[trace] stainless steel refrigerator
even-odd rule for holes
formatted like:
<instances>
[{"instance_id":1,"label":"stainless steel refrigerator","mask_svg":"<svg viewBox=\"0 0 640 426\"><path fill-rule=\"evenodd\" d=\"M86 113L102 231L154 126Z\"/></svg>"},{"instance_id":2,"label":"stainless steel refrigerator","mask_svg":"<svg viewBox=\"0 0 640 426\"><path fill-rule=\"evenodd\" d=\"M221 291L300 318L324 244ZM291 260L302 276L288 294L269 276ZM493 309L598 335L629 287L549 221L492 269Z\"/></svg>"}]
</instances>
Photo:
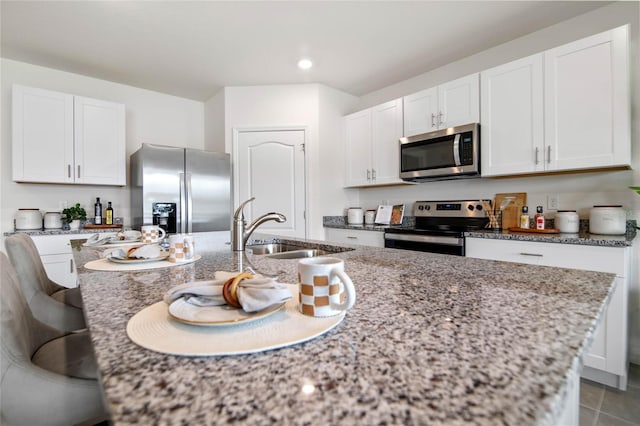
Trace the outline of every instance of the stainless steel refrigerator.
<instances>
[{"instance_id":1,"label":"stainless steel refrigerator","mask_svg":"<svg viewBox=\"0 0 640 426\"><path fill-rule=\"evenodd\" d=\"M137 229L144 224L157 224L170 233L183 233L231 230L231 203L230 158L229 154L185 148L163 146L144 143L141 148L130 156L131 197L131 211L133 227Z\"/></svg>"}]
</instances>

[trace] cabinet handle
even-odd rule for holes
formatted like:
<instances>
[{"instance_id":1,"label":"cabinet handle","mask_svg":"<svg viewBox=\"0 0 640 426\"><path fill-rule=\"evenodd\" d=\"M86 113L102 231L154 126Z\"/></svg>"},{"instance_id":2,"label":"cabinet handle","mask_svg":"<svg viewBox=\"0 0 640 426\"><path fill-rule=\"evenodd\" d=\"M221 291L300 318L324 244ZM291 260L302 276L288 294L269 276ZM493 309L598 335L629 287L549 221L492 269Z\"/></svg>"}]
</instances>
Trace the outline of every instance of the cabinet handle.
<instances>
[{"instance_id":1,"label":"cabinet handle","mask_svg":"<svg viewBox=\"0 0 640 426\"><path fill-rule=\"evenodd\" d=\"M442 111L439 111L438 118L438 125L442 125L444 122L443 118L444 114L443 115Z\"/></svg>"},{"instance_id":2,"label":"cabinet handle","mask_svg":"<svg viewBox=\"0 0 640 426\"><path fill-rule=\"evenodd\" d=\"M71 178L71 166L69 163L68 168L68 178Z\"/></svg>"},{"instance_id":3,"label":"cabinet handle","mask_svg":"<svg viewBox=\"0 0 640 426\"><path fill-rule=\"evenodd\" d=\"M367 181L370 181L371 179L371 172L368 168L367 170Z\"/></svg>"},{"instance_id":4,"label":"cabinet handle","mask_svg":"<svg viewBox=\"0 0 640 426\"><path fill-rule=\"evenodd\" d=\"M525 256L542 257L543 257L543 254L531 253L521 252L520 255Z\"/></svg>"},{"instance_id":5,"label":"cabinet handle","mask_svg":"<svg viewBox=\"0 0 640 426\"><path fill-rule=\"evenodd\" d=\"M375 180L376 178L376 173L375 169L372 169L372 180Z\"/></svg>"},{"instance_id":6,"label":"cabinet handle","mask_svg":"<svg viewBox=\"0 0 640 426\"><path fill-rule=\"evenodd\" d=\"M70 271L69 271L72 275L74 272L74 270L73 259L70 259Z\"/></svg>"},{"instance_id":7,"label":"cabinet handle","mask_svg":"<svg viewBox=\"0 0 640 426\"><path fill-rule=\"evenodd\" d=\"M77 178L80 178L80 165L78 165L77 168Z\"/></svg>"},{"instance_id":8,"label":"cabinet handle","mask_svg":"<svg viewBox=\"0 0 640 426\"><path fill-rule=\"evenodd\" d=\"M539 164L539 149L537 146L535 149L535 163L536 165Z\"/></svg>"},{"instance_id":9,"label":"cabinet handle","mask_svg":"<svg viewBox=\"0 0 640 426\"><path fill-rule=\"evenodd\" d=\"M547 148L547 163L550 164L551 162L551 145L548 145Z\"/></svg>"},{"instance_id":10,"label":"cabinet handle","mask_svg":"<svg viewBox=\"0 0 640 426\"><path fill-rule=\"evenodd\" d=\"M432 127L436 127L435 118L436 118L435 114L432 113L431 115L431 119Z\"/></svg>"},{"instance_id":11,"label":"cabinet handle","mask_svg":"<svg viewBox=\"0 0 640 426\"><path fill-rule=\"evenodd\" d=\"M355 240L358 238L354 236L347 236L347 239L351 239Z\"/></svg>"}]
</instances>

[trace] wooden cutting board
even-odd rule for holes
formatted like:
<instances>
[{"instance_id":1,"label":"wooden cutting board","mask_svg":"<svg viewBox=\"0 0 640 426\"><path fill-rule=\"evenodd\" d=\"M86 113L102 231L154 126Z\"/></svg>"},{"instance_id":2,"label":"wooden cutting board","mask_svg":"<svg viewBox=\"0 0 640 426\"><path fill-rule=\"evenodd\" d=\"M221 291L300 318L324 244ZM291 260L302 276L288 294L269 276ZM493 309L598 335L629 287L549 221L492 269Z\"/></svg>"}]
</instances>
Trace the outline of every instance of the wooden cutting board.
<instances>
[{"instance_id":1,"label":"wooden cutting board","mask_svg":"<svg viewBox=\"0 0 640 426\"><path fill-rule=\"evenodd\" d=\"M501 204L506 197L515 197L513 201L503 210L502 221L502 228L507 229L520 226L520 218L522 207L526 205L526 193L499 193L495 195L494 204L494 208L497 213Z\"/></svg>"}]
</instances>

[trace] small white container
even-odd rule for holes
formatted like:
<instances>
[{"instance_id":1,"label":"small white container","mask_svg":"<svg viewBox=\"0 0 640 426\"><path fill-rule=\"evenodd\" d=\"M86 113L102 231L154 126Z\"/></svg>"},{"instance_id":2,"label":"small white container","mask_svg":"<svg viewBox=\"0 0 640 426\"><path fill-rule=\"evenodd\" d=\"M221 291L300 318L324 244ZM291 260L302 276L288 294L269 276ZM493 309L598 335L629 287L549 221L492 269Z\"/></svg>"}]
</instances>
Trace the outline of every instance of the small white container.
<instances>
[{"instance_id":1,"label":"small white container","mask_svg":"<svg viewBox=\"0 0 640 426\"><path fill-rule=\"evenodd\" d=\"M376 214L376 210L367 210L365 213L365 224L369 225L373 225L375 221Z\"/></svg>"},{"instance_id":2,"label":"small white container","mask_svg":"<svg viewBox=\"0 0 640 426\"><path fill-rule=\"evenodd\" d=\"M364 220L364 216L363 209L361 208L356 207L352 208L347 209L347 223L351 225L362 225Z\"/></svg>"},{"instance_id":3,"label":"small white container","mask_svg":"<svg viewBox=\"0 0 640 426\"><path fill-rule=\"evenodd\" d=\"M554 219L555 227L562 233L579 233L579 217L576 211L570 210L568 211L558 211L555 216L555 221Z\"/></svg>"},{"instance_id":4,"label":"small white container","mask_svg":"<svg viewBox=\"0 0 640 426\"><path fill-rule=\"evenodd\" d=\"M595 206L590 210L589 227L589 232L594 234L613 235L624 235L626 232L626 213L622 206Z\"/></svg>"},{"instance_id":5,"label":"small white container","mask_svg":"<svg viewBox=\"0 0 640 426\"><path fill-rule=\"evenodd\" d=\"M44 216L44 229L59 229L63 227L62 221L62 217L60 212L46 212Z\"/></svg>"},{"instance_id":6,"label":"small white container","mask_svg":"<svg viewBox=\"0 0 640 426\"><path fill-rule=\"evenodd\" d=\"M23 208L24 209L19 209L15 217L15 230L38 230L42 229L43 223L43 219L39 209L35 209Z\"/></svg>"}]
</instances>

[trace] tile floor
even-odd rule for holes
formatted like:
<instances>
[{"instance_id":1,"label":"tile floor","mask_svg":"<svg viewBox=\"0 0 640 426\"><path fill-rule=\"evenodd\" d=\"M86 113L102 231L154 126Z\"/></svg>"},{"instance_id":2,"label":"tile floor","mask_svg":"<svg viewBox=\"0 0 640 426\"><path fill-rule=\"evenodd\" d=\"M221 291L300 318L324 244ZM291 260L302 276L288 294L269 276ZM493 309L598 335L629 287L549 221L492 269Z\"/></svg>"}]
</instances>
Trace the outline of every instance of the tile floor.
<instances>
[{"instance_id":1,"label":"tile floor","mask_svg":"<svg viewBox=\"0 0 640 426\"><path fill-rule=\"evenodd\" d=\"M582 378L580 389L580 426L617 426L640 425L640 365L631 364L627 391L623 392Z\"/></svg>"}]
</instances>

